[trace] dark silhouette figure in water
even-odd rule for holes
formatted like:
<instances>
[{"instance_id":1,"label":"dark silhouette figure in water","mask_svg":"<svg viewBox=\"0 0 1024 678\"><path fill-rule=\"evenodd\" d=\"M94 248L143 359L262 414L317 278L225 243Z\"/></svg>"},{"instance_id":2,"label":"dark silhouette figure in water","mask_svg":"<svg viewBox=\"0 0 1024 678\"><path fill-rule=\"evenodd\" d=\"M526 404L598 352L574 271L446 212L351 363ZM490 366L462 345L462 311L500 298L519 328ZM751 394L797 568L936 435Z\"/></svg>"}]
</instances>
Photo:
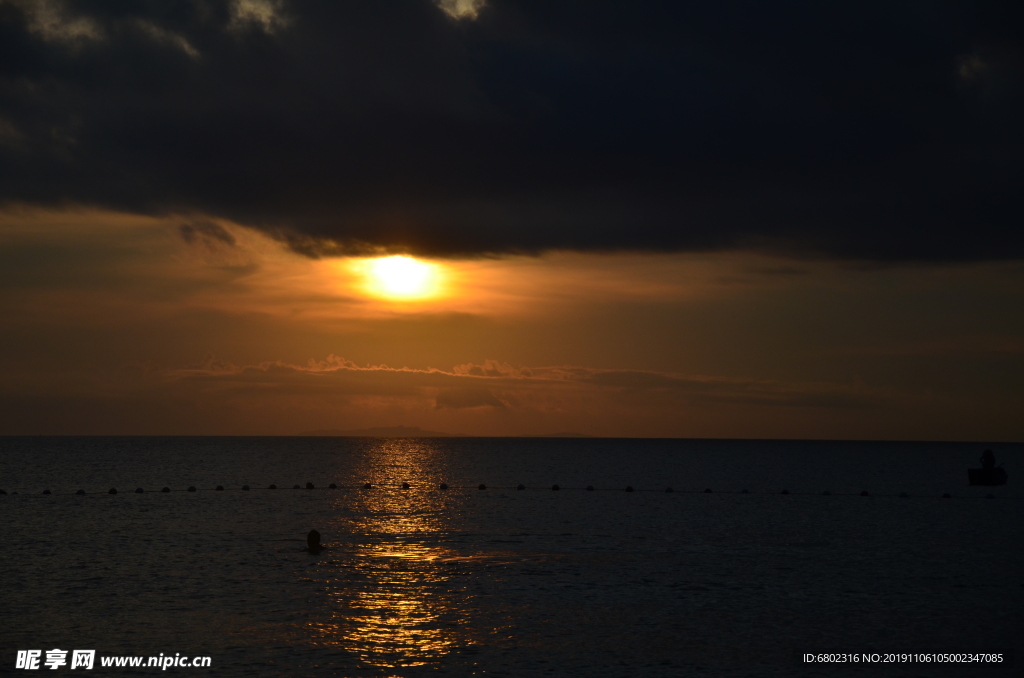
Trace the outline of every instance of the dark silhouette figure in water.
<instances>
[{"instance_id":1,"label":"dark silhouette figure in water","mask_svg":"<svg viewBox=\"0 0 1024 678\"><path fill-rule=\"evenodd\" d=\"M981 456L980 461L982 468L978 469L968 469L968 479L970 485L984 485L988 486L1003 485L1007 484L1007 474L1001 465L997 467L995 456L991 449L985 449Z\"/></svg>"},{"instance_id":2,"label":"dark silhouette figure in water","mask_svg":"<svg viewBox=\"0 0 1024 678\"><path fill-rule=\"evenodd\" d=\"M320 543L321 534L315 529L308 533L307 538L308 552L314 554L318 554L327 547Z\"/></svg>"},{"instance_id":3,"label":"dark silhouette figure in water","mask_svg":"<svg viewBox=\"0 0 1024 678\"><path fill-rule=\"evenodd\" d=\"M994 454L991 449L985 449L980 458L981 463L983 469L994 469L996 461Z\"/></svg>"}]
</instances>

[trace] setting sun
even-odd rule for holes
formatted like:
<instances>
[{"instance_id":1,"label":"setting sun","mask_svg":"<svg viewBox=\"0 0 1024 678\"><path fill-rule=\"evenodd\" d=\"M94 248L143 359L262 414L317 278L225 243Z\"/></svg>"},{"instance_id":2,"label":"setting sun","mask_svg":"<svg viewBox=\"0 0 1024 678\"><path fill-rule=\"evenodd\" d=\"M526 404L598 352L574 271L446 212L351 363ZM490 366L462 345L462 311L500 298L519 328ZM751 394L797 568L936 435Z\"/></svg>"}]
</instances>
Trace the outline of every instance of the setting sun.
<instances>
[{"instance_id":1,"label":"setting sun","mask_svg":"<svg viewBox=\"0 0 1024 678\"><path fill-rule=\"evenodd\" d=\"M393 299L406 300L420 299L432 296L437 292L439 274L436 265L420 261L407 256L392 256L364 261L359 267L366 279L367 288L372 294Z\"/></svg>"}]
</instances>

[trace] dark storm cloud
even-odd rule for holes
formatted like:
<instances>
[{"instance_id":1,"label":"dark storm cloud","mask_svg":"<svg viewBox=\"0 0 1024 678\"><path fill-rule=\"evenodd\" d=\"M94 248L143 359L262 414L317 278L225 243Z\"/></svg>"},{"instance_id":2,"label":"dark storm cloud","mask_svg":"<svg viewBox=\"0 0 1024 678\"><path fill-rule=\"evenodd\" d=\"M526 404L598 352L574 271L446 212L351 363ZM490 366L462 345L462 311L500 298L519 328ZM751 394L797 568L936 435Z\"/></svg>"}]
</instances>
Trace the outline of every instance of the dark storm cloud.
<instances>
[{"instance_id":1,"label":"dark storm cloud","mask_svg":"<svg viewBox=\"0 0 1024 678\"><path fill-rule=\"evenodd\" d=\"M872 260L961 260L1024 257L1024 131L1024 4L1007 2L710 3L538 1L446 2L447 13L430 0L303 3L266 0L122 3L0 0L0 200L53 204L86 203L133 211L202 214L264 228L309 255L391 248L445 256L572 249L705 249L743 247Z\"/></svg>"},{"instance_id":2,"label":"dark storm cloud","mask_svg":"<svg viewBox=\"0 0 1024 678\"><path fill-rule=\"evenodd\" d=\"M184 240L190 244L199 241L219 243L231 246L236 244L235 238L223 227L209 220L199 218L179 225L179 232Z\"/></svg>"}]
</instances>

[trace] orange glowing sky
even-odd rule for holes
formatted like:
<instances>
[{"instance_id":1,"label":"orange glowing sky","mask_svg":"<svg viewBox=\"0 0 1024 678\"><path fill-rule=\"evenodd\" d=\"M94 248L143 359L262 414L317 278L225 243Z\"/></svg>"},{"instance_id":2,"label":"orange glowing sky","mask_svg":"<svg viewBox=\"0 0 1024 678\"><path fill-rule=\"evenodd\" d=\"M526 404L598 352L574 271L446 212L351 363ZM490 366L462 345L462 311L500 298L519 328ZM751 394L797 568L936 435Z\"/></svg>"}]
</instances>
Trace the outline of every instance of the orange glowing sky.
<instances>
[{"instance_id":1,"label":"orange glowing sky","mask_svg":"<svg viewBox=\"0 0 1024 678\"><path fill-rule=\"evenodd\" d=\"M4 277L0 305L4 320L2 433L276 434L400 425L478 435L524 435L565 431L616 436L1022 439L1019 382L1024 362L1023 269L1019 264L869 267L779 259L751 253L689 254L568 253L476 259L419 259L403 255L308 259L258 231L225 221L208 222L199 230L183 217L156 218L92 210L11 209L0 215L0 258Z\"/></svg>"}]
</instances>

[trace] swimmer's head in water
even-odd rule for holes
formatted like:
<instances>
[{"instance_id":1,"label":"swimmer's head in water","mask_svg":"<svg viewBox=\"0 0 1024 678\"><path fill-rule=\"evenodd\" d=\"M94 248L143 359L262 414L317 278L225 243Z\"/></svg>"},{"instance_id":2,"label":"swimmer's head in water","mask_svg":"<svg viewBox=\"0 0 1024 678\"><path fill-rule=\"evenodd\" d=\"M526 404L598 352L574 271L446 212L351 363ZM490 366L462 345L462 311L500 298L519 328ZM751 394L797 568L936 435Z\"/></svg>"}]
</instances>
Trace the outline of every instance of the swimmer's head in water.
<instances>
[{"instance_id":1,"label":"swimmer's head in water","mask_svg":"<svg viewBox=\"0 0 1024 678\"><path fill-rule=\"evenodd\" d=\"M320 540L321 536L319 532L314 529L309 532L307 536L307 544L310 550L316 550L321 548Z\"/></svg>"}]
</instances>

